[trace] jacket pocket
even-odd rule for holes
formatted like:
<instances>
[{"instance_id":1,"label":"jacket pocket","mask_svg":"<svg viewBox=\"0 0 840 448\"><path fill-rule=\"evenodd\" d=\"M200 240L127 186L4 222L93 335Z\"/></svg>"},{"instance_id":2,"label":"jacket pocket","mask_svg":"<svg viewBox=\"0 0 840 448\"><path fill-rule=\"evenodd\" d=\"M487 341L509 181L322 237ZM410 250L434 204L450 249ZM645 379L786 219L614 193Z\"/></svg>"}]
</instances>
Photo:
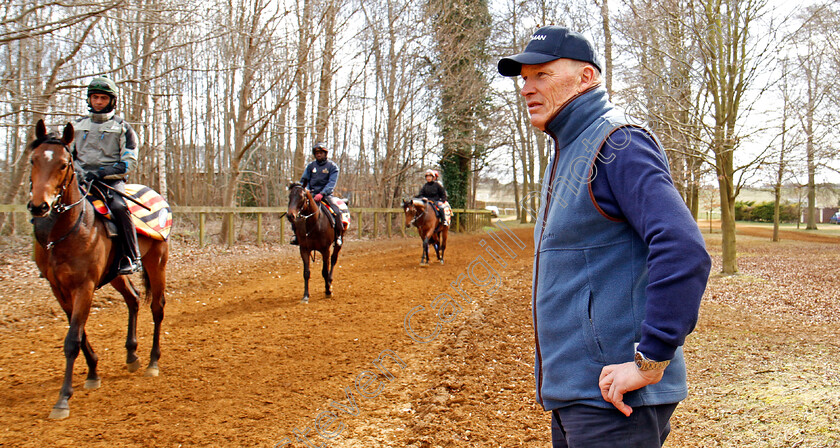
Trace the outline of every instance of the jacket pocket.
<instances>
[{"instance_id":1,"label":"jacket pocket","mask_svg":"<svg viewBox=\"0 0 840 448\"><path fill-rule=\"evenodd\" d=\"M590 360L602 365L606 363L602 343L602 335L600 335L595 324L592 311L593 299L591 290L588 284L576 295L576 299L578 306L577 314L580 324L586 350Z\"/></svg>"}]
</instances>

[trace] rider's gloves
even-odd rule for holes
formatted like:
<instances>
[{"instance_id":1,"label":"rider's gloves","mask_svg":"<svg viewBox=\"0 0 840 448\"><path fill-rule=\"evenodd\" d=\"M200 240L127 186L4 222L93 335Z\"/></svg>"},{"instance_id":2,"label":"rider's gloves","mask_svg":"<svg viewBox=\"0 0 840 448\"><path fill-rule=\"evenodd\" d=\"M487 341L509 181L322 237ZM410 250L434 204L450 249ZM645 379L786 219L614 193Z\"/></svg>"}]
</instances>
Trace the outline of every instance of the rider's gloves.
<instances>
[{"instance_id":1,"label":"rider's gloves","mask_svg":"<svg viewBox=\"0 0 840 448\"><path fill-rule=\"evenodd\" d=\"M322 200L323 196L321 193L319 193L314 196L314 200L317 202L320 202Z\"/></svg>"}]
</instances>

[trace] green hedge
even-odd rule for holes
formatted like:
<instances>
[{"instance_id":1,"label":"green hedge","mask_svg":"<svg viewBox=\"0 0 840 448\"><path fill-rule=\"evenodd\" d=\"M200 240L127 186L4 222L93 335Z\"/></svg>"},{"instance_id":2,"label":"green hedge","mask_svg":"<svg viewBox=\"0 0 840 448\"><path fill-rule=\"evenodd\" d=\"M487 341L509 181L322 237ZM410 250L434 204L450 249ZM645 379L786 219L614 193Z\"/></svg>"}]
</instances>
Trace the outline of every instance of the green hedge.
<instances>
[{"instance_id":1,"label":"green hedge","mask_svg":"<svg viewBox=\"0 0 840 448\"><path fill-rule=\"evenodd\" d=\"M773 222L774 208L774 202L763 202L756 204L755 201L739 201L735 203L735 219L743 221ZM785 203L780 204L780 222L796 222L798 216L796 204Z\"/></svg>"}]
</instances>

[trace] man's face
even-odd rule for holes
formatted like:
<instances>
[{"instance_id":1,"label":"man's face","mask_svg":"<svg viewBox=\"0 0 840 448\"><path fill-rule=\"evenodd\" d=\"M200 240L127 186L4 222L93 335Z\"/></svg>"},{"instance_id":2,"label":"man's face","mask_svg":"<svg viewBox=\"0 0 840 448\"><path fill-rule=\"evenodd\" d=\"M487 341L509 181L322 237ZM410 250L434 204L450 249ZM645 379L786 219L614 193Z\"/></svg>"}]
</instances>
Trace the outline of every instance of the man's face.
<instances>
[{"instance_id":1,"label":"man's face","mask_svg":"<svg viewBox=\"0 0 840 448\"><path fill-rule=\"evenodd\" d=\"M315 159L320 162L325 161L327 157L327 152L319 149L315 151Z\"/></svg>"},{"instance_id":2,"label":"man's face","mask_svg":"<svg viewBox=\"0 0 840 448\"><path fill-rule=\"evenodd\" d=\"M521 65L521 75L525 83L519 94L526 98L526 102L531 118L532 125L539 129L544 131L548 123L565 103L579 92L580 82L581 64L576 61L561 58L547 63L535 65Z\"/></svg>"},{"instance_id":3,"label":"man's face","mask_svg":"<svg viewBox=\"0 0 840 448\"><path fill-rule=\"evenodd\" d=\"M102 110L107 107L111 100L110 95L98 93L94 93L90 95L89 99L91 106L94 111L98 112Z\"/></svg>"}]
</instances>

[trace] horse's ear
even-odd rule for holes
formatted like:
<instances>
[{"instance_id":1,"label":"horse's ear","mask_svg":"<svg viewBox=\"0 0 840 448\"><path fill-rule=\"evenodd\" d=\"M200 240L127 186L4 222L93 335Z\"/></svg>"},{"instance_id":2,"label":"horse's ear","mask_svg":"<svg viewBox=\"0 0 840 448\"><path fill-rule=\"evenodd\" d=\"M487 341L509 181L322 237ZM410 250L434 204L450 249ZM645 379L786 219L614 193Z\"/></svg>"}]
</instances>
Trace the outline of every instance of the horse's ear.
<instances>
[{"instance_id":1,"label":"horse's ear","mask_svg":"<svg viewBox=\"0 0 840 448\"><path fill-rule=\"evenodd\" d=\"M68 122L63 130L62 143L65 145L69 145L74 139L74 129L71 123Z\"/></svg>"},{"instance_id":2,"label":"horse's ear","mask_svg":"<svg viewBox=\"0 0 840 448\"><path fill-rule=\"evenodd\" d=\"M36 125L36 128L35 133L36 139L40 140L46 137L47 133L46 125L45 124L43 120L44 119L39 119Z\"/></svg>"}]
</instances>

